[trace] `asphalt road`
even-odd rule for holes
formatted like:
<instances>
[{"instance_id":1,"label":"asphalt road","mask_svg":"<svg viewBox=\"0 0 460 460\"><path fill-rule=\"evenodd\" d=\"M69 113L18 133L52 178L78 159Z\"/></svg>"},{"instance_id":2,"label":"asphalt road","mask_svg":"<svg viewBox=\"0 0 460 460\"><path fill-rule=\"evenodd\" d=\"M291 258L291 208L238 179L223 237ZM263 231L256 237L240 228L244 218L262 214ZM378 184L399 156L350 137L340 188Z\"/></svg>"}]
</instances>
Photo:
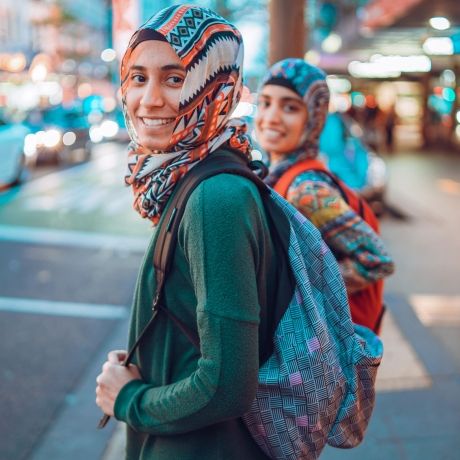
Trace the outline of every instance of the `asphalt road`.
<instances>
[{"instance_id":1,"label":"asphalt road","mask_svg":"<svg viewBox=\"0 0 460 460\"><path fill-rule=\"evenodd\" d=\"M0 372L0 431L2 435L0 446L0 460L24 460L30 458L94 458L98 442L101 453L110 434L96 431L99 410L94 403L94 379L99 365L112 341L119 347L124 345L132 293L143 249L151 231L129 208L130 195L123 185L124 147L106 143L95 148L95 157L90 163L66 169L41 169L33 172L26 183L0 195L0 328L2 368ZM72 430L70 425L78 421L78 431ZM56 452L64 447L63 456ZM60 419L56 438L56 422Z\"/></svg>"}]
</instances>

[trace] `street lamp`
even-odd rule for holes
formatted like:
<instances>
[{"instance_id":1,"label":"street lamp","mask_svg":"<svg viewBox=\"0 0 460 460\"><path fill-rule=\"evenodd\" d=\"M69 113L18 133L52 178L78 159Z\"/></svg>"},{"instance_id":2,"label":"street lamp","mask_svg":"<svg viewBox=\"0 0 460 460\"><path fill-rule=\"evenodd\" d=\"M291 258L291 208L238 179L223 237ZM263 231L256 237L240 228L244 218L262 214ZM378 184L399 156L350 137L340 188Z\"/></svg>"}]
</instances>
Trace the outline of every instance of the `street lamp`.
<instances>
[{"instance_id":1,"label":"street lamp","mask_svg":"<svg viewBox=\"0 0 460 460\"><path fill-rule=\"evenodd\" d=\"M342 38L336 33L331 33L325 39L322 43L322 48L325 52L330 53L336 53L341 48L342 44Z\"/></svg>"},{"instance_id":2,"label":"street lamp","mask_svg":"<svg viewBox=\"0 0 460 460\"><path fill-rule=\"evenodd\" d=\"M429 21L430 24L433 29L440 30L442 31L450 28L450 22L447 18L443 17L432 17Z\"/></svg>"},{"instance_id":3,"label":"street lamp","mask_svg":"<svg viewBox=\"0 0 460 460\"><path fill-rule=\"evenodd\" d=\"M116 58L116 53L114 49L108 48L106 49L104 49L101 53L101 58L103 61L108 63L114 61Z\"/></svg>"}]
</instances>

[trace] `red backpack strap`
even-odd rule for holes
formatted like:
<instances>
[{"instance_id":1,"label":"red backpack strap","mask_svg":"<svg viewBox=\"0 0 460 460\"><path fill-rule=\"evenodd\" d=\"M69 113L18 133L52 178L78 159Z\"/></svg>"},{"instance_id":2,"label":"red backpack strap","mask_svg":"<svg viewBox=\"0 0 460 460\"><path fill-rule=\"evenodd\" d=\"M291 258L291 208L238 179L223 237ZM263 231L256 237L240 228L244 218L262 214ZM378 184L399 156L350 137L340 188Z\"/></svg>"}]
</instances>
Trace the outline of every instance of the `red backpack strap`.
<instances>
[{"instance_id":1,"label":"red backpack strap","mask_svg":"<svg viewBox=\"0 0 460 460\"><path fill-rule=\"evenodd\" d=\"M332 173L323 162L315 158L301 161L291 166L280 178L273 188L277 192L286 199L288 190L295 178L300 174L307 171L319 171L325 173L334 183L340 192L343 198L352 209L365 221L370 225L373 230L379 233L379 223L377 218L370 207L365 200Z\"/></svg>"},{"instance_id":2,"label":"red backpack strap","mask_svg":"<svg viewBox=\"0 0 460 460\"><path fill-rule=\"evenodd\" d=\"M282 175L277 182L273 188L278 193L285 198L287 194L289 188L296 177L300 174L307 171L312 170L317 170L322 171L327 173L328 171L326 166L320 160L316 159L307 159L294 164L286 171Z\"/></svg>"}]
</instances>

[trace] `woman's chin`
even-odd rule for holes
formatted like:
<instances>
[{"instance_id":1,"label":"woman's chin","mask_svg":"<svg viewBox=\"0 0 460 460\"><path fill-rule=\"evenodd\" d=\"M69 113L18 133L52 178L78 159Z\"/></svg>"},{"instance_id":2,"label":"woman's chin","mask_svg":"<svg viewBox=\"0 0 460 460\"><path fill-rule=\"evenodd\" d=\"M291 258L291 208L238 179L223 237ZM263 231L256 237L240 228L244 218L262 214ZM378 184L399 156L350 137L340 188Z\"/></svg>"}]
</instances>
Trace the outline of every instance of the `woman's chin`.
<instances>
[{"instance_id":1,"label":"woman's chin","mask_svg":"<svg viewBox=\"0 0 460 460\"><path fill-rule=\"evenodd\" d=\"M271 153L274 152L278 152L281 150L283 150L282 145L280 147L279 143L275 142L263 142L265 143L260 143L261 147L267 152Z\"/></svg>"},{"instance_id":2,"label":"woman's chin","mask_svg":"<svg viewBox=\"0 0 460 460\"><path fill-rule=\"evenodd\" d=\"M168 148L170 139L168 136L168 139L164 140L163 139L153 138L149 136L150 137L139 137L138 139L138 143L145 149L152 151L164 151Z\"/></svg>"}]
</instances>

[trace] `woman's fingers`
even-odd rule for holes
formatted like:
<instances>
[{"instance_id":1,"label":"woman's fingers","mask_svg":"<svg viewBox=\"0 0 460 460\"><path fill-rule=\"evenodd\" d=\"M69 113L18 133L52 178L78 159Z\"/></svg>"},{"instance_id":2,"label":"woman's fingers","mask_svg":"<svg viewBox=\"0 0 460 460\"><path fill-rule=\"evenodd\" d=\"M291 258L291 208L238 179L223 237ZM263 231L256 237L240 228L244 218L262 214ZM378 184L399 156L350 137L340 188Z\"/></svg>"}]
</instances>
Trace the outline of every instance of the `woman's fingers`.
<instances>
[{"instance_id":1,"label":"woman's fingers","mask_svg":"<svg viewBox=\"0 0 460 460\"><path fill-rule=\"evenodd\" d=\"M127 351L125 350L113 350L108 353L108 361L114 364L119 364L124 361L125 357L126 359Z\"/></svg>"},{"instance_id":2,"label":"woman's fingers","mask_svg":"<svg viewBox=\"0 0 460 460\"><path fill-rule=\"evenodd\" d=\"M132 376L136 379L142 380L142 377L140 373L139 369L136 365L132 364L130 364L128 368Z\"/></svg>"}]
</instances>

